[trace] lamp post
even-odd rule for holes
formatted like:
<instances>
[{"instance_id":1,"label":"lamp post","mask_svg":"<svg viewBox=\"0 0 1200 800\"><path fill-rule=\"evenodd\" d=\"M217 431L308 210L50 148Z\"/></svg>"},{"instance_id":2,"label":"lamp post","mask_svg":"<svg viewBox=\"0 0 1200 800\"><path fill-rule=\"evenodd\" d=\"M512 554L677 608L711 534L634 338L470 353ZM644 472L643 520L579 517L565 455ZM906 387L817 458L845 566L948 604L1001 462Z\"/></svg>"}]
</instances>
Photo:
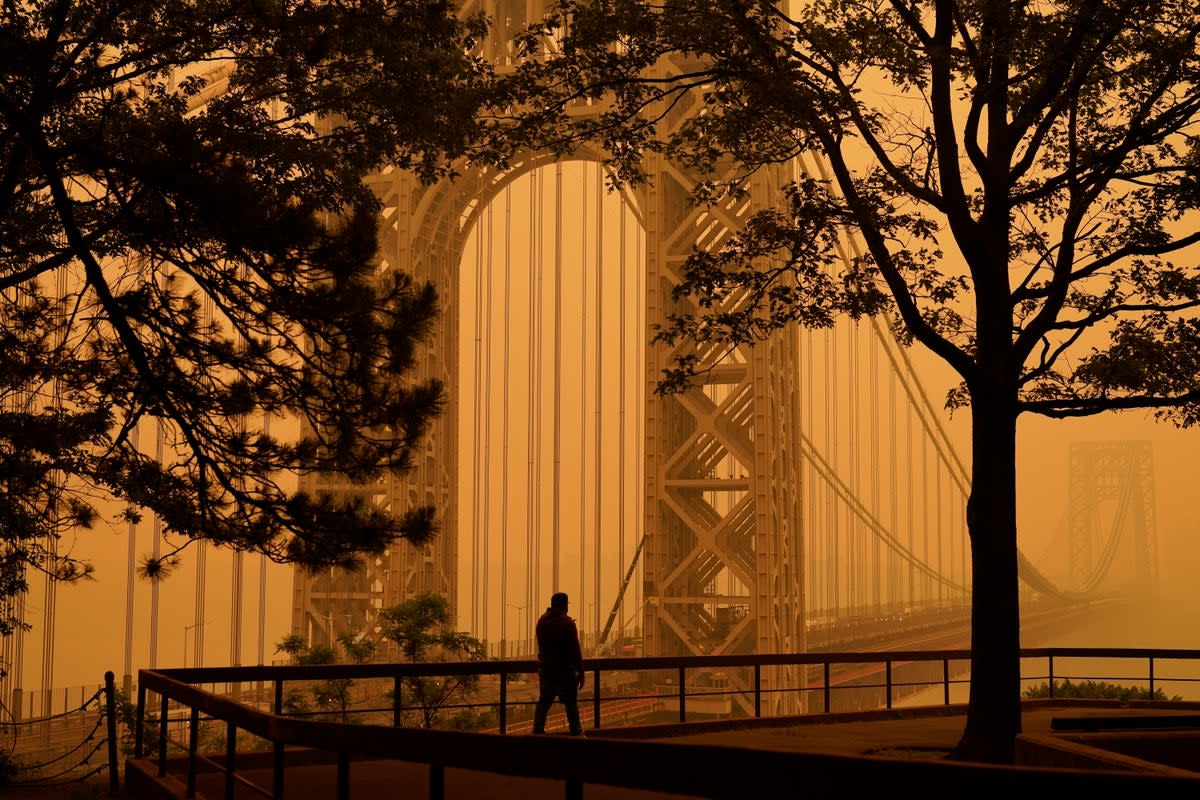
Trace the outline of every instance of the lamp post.
<instances>
[{"instance_id":1,"label":"lamp post","mask_svg":"<svg viewBox=\"0 0 1200 800\"><path fill-rule=\"evenodd\" d=\"M183 666L187 668L187 643L188 633L194 629L202 629L207 622L208 621L204 621L184 626L183 643Z\"/></svg>"},{"instance_id":2,"label":"lamp post","mask_svg":"<svg viewBox=\"0 0 1200 800\"><path fill-rule=\"evenodd\" d=\"M523 613L519 613L517 621L518 623L517 628L521 650L515 655L526 655L525 651L528 645L528 622ZM523 612L530 607L528 604L517 605L513 604L506 604L508 608L514 609Z\"/></svg>"}]
</instances>

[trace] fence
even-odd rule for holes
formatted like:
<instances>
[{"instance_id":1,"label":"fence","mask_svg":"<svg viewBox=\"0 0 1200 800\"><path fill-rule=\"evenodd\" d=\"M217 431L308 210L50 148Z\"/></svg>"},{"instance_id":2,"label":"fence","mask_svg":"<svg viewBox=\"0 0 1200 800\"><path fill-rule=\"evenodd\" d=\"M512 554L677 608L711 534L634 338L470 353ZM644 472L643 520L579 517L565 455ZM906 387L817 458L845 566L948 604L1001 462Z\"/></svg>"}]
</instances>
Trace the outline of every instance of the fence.
<instances>
[{"instance_id":1,"label":"fence","mask_svg":"<svg viewBox=\"0 0 1200 800\"><path fill-rule=\"evenodd\" d=\"M104 684L85 696L81 693L77 705L71 705L71 693L64 690L62 710L25 719L15 717L0 724L0 734L4 743L1 748L7 757L5 779L14 786L53 787L80 783L103 772L108 771L110 789L114 791L119 787L117 730L118 700L112 672L107 672ZM51 707L47 697L47 708Z\"/></svg>"},{"instance_id":2,"label":"fence","mask_svg":"<svg viewBox=\"0 0 1200 800\"><path fill-rule=\"evenodd\" d=\"M535 672L534 661L208 668L141 671L138 689L136 754L153 753L160 775L166 775L169 748L185 753L188 796L194 795L200 761L225 773L225 797L233 797L236 785L245 782L237 773L240 732L271 752L272 787L254 786L264 797L283 798L286 748L313 748L330 752L336 760L338 798L348 797L350 757L387 757L403 751L406 760L429 765L430 797L442 797L443 770L449 766L507 774L564 779L567 798L580 796L584 782L692 793L686 785L664 786L652 759L678 760L677 754L643 742L625 752L620 741L603 742L603 748L615 747L623 764L631 758L634 766L601 770L562 740L523 739L500 745L508 737L446 730L415 730L399 727L410 708L403 703L403 681L416 677L480 676L494 679L496 699L467 705L494 707L498 733L507 734L510 711L527 700L509 700L510 677ZM591 678L589 704L592 728L602 727L605 704L647 699L679 721L689 721L689 710L699 699L739 694L759 717L766 698L779 693L800 694L809 713L825 713L837 707L839 693L880 698L875 707L891 708L898 694L940 686L943 702L949 704L952 686L970 681L961 675L970 651L948 650L594 659L584 661ZM1144 682L1151 696L1167 687L1200 684L1200 650L1160 650L1117 648L1030 648L1022 650L1025 686L1046 683L1052 692L1058 681ZM312 681L376 681L392 684L390 707L358 708L355 713L385 718L383 725L346 722L348 709L301 717L284 713L285 685ZM745 688L699 687L688 675L744 670L751 678ZM693 769L684 782L695 781L695 795L720 796L727 777ZM201 756L201 724L216 725L222 736L224 758ZM758 755L753 769L782 774L796 766L781 755ZM243 692L244 703L205 689L201 685L236 687L248 684L271 688L265 693ZM784 668L801 679L793 686L765 688L763 671ZM1083 664L1121 665L1100 674L1080 672ZM605 680L603 676L632 673L642 676L637 682ZM649 683L656 692L628 693ZM672 683L644 677L674 675ZM536 748L536 757L512 747ZM941 773L939 780L958 780L948 773ZM605 695L604 686L623 687ZM340 714L340 721L330 721L328 713Z\"/></svg>"}]
</instances>

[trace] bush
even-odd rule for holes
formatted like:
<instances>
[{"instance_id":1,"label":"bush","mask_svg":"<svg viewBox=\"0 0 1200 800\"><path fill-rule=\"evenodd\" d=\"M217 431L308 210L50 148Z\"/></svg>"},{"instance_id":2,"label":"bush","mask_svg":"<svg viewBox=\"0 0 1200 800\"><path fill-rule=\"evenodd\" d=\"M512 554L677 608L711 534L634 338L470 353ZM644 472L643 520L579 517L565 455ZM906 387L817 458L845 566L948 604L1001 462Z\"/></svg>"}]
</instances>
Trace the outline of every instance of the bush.
<instances>
[{"instance_id":1,"label":"bush","mask_svg":"<svg viewBox=\"0 0 1200 800\"><path fill-rule=\"evenodd\" d=\"M5 790L12 786L15 782L17 775L22 772L25 768L24 764L9 751L0 750L0 790Z\"/></svg>"},{"instance_id":2,"label":"bush","mask_svg":"<svg viewBox=\"0 0 1200 800\"><path fill-rule=\"evenodd\" d=\"M1178 695L1168 698L1162 690L1156 688L1152 694L1146 687L1136 686L1123 686L1106 682L1100 682L1089 680L1074 684L1068 679L1054 682L1053 698L1098 699L1114 699L1122 701L1141 700L1169 701L1176 702L1183 699ZM1030 699L1051 697L1050 687L1046 681L1026 689L1023 693L1024 698Z\"/></svg>"}]
</instances>

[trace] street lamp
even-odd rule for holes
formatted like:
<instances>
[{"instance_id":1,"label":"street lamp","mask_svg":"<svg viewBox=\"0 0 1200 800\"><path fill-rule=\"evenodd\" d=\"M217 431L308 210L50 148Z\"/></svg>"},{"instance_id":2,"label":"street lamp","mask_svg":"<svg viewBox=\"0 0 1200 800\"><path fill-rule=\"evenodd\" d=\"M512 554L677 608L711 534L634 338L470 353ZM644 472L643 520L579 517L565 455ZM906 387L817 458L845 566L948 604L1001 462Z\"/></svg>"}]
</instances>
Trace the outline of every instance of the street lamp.
<instances>
[{"instance_id":1,"label":"street lamp","mask_svg":"<svg viewBox=\"0 0 1200 800\"><path fill-rule=\"evenodd\" d=\"M528 645L528 622L523 613L519 613L517 620L518 624L517 629L521 651L516 655L524 655ZM513 604L506 604L507 608L514 609L523 612L530 607L528 604L517 605ZM522 633L527 634L522 638Z\"/></svg>"},{"instance_id":2,"label":"street lamp","mask_svg":"<svg viewBox=\"0 0 1200 800\"><path fill-rule=\"evenodd\" d=\"M194 629L202 629L207 622L208 621L204 621L184 626L183 643L183 666L187 668L187 641L188 633Z\"/></svg>"}]
</instances>

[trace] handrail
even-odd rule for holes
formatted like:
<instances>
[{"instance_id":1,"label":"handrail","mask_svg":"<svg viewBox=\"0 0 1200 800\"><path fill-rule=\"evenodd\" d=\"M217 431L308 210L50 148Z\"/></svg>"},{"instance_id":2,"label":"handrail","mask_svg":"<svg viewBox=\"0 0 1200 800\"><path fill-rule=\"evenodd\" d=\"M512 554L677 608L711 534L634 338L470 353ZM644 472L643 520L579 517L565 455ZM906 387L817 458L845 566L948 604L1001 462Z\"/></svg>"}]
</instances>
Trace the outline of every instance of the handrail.
<instances>
[{"instance_id":1,"label":"handrail","mask_svg":"<svg viewBox=\"0 0 1200 800\"><path fill-rule=\"evenodd\" d=\"M338 798L348 796L350 757L391 758L402 752L405 760L429 765L431 797L439 797L445 767L565 780L567 798L577 797L583 784L594 783L714 797L735 793L749 769L766 781L817 768L810 754L749 752L713 746L710 759L691 746L641 740L631 749L632 741L593 738L586 742L560 737L506 737L493 734L313 720L259 710L192 685L234 682L274 681L276 699L283 681L441 675L493 675L500 677L537 670L531 659L481 662L180 668L139 671L138 720L145 720L146 692L158 694L163 712L158 758L160 775L166 770L166 718L170 700L189 709L188 786L194 791L197 760L196 733L201 714L227 725L226 788L232 797L237 731L258 735L274 745L274 777L271 791L256 787L265 797L283 798L284 748L300 747L337 753ZM585 659L585 669L594 672L597 687L601 671L676 669L681 680L678 698L681 720L685 720L686 670L742 666L754 668L756 711L759 707L761 666L806 665L822 667L820 683L794 687L792 691L820 689L828 712L831 666L879 664L886 683L870 685L884 688L890 708L895 677L893 667L905 662L940 662L949 703L950 661L969 662L970 650L951 650L609 658ZM1054 682L1054 659L1072 658L1145 659L1150 680L1155 680L1155 664L1172 659L1200 661L1200 649L1098 648L1022 648L1021 659L1046 659L1049 682ZM717 764L736 757L739 769L709 769L698 765ZM941 771L929 780L957 782L968 778ZM827 757L820 769L833 769L838 757Z\"/></svg>"},{"instance_id":2,"label":"handrail","mask_svg":"<svg viewBox=\"0 0 1200 800\"><path fill-rule=\"evenodd\" d=\"M353 678L387 678L416 676L524 674L537 672L537 663L532 658L467 662L378 663L358 664L237 666L142 669L139 674L157 673L183 683L220 683L286 680L290 681ZM843 651L838 652L640 657L584 658L584 671L637 671L661 669L806 665L880 663L888 661L915 661L970 660L970 649L955 648L932 650ZM1055 657L1105 658L1147 658L1200 660L1200 649L1181 649L1082 647L1078 648L1034 647L1021 649L1021 659Z\"/></svg>"}]
</instances>

